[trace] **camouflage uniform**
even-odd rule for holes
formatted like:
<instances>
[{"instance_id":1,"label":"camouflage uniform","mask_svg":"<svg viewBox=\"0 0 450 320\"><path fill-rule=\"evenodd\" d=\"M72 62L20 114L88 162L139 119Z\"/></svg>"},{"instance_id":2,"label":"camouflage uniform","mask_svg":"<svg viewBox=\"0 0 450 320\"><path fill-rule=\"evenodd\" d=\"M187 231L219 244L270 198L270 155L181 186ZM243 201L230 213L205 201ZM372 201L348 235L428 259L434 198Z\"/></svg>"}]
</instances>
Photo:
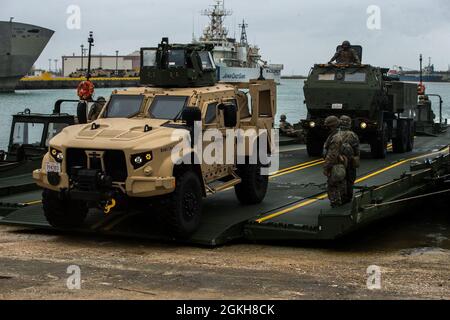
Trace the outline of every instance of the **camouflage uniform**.
<instances>
[{"instance_id":1,"label":"camouflage uniform","mask_svg":"<svg viewBox=\"0 0 450 320\"><path fill-rule=\"evenodd\" d=\"M342 48L338 51L337 51L330 61L330 64L335 61L339 64L360 64L361 62L359 57L355 50L351 48L351 46L349 42L348 41L344 41L343 45L342 43Z\"/></svg>"},{"instance_id":2,"label":"camouflage uniform","mask_svg":"<svg viewBox=\"0 0 450 320\"><path fill-rule=\"evenodd\" d=\"M97 102L94 103L90 110L88 115L88 119L89 121L93 121L97 119L101 112L106 102L105 98L101 97L99 97L97 101Z\"/></svg>"},{"instance_id":3,"label":"camouflage uniform","mask_svg":"<svg viewBox=\"0 0 450 320\"><path fill-rule=\"evenodd\" d=\"M340 166L345 165L345 161L341 154L342 142L342 137L339 128L339 119L335 117L328 117L325 124L331 129L331 133L326 141L324 146L325 154L324 173L327 178L327 186L328 196L332 207L337 207L342 205L344 201L346 190L346 179L336 179L333 175L333 170Z\"/></svg>"},{"instance_id":4,"label":"camouflage uniform","mask_svg":"<svg viewBox=\"0 0 450 320\"><path fill-rule=\"evenodd\" d=\"M343 145L347 145L351 148L347 151L345 147L343 151L344 155L347 159L348 165L347 164L346 187L346 192L344 202L351 202L353 198L353 187L355 183L357 175L357 168L359 167L360 155L360 143L358 135L354 133L351 129L352 119L346 116L342 116L340 119L341 123L341 132Z\"/></svg>"}]
</instances>

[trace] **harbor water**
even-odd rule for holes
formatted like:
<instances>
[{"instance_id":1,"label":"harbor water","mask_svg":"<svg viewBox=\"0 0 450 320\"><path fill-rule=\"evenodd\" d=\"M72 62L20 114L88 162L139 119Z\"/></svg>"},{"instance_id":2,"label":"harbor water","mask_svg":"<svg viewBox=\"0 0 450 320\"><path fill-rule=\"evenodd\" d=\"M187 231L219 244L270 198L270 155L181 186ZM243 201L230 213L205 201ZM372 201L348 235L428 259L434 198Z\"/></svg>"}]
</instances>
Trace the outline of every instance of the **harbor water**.
<instances>
[{"instance_id":1,"label":"harbor water","mask_svg":"<svg viewBox=\"0 0 450 320\"><path fill-rule=\"evenodd\" d=\"M0 126L1 130L0 141L0 150L5 149L8 144L12 114L18 113L28 108L34 113L50 113L53 109L55 101L59 99L77 99L76 93L76 89L66 89L62 90L49 90L17 91L12 94L0 94ZM278 111L277 122L281 114L286 114L290 123L297 123L306 117L306 108L304 104L303 85L303 80L283 80L280 86L278 86ZM440 94L443 98L444 102L443 112L444 118L450 118L450 83L426 83L428 93ZM96 97L103 96L108 97L111 93L113 89L109 88L107 89L96 89ZM74 113L76 109L75 104L67 104L63 106L63 112ZM433 100L436 115L438 115L438 101Z\"/></svg>"}]
</instances>

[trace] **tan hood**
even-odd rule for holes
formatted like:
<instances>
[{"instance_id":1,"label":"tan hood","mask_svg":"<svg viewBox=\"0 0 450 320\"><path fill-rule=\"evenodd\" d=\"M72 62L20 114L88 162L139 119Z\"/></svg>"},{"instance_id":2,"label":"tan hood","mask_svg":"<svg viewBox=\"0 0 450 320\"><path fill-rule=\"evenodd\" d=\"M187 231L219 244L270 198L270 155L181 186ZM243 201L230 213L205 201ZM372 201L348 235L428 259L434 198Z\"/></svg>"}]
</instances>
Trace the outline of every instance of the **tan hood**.
<instances>
[{"instance_id":1,"label":"tan hood","mask_svg":"<svg viewBox=\"0 0 450 320\"><path fill-rule=\"evenodd\" d=\"M61 133L51 140L50 144L54 147L76 148L95 149L124 149L126 148L144 150L157 148L170 145L176 142L173 138L173 132L178 129L161 127L171 121L151 119L147 118L145 119L101 119L89 124L77 125L65 128Z\"/></svg>"}]
</instances>

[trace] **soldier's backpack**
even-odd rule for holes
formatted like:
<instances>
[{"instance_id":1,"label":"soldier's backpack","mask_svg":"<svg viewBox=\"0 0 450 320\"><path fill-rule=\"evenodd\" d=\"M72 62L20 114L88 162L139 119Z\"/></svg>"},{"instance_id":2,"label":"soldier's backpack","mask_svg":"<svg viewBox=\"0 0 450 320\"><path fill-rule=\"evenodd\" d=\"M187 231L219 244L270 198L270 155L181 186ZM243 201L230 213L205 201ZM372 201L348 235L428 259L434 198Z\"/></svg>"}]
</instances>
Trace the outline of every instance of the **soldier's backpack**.
<instances>
[{"instance_id":1,"label":"soldier's backpack","mask_svg":"<svg viewBox=\"0 0 450 320\"><path fill-rule=\"evenodd\" d=\"M353 168L359 168L360 166L360 157L356 155L355 156L354 150L350 143L348 142L350 138L350 135L345 133L341 133L343 142L341 148L341 154L347 158L349 165L350 163Z\"/></svg>"},{"instance_id":2,"label":"soldier's backpack","mask_svg":"<svg viewBox=\"0 0 450 320\"><path fill-rule=\"evenodd\" d=\"M335 184L338 183L339 183L345 180L347 175L346 170L347 172L345 165L343 164L337 164L339 165L334 165L331 171L330 182Z\"/></svg>"}]
</instances>

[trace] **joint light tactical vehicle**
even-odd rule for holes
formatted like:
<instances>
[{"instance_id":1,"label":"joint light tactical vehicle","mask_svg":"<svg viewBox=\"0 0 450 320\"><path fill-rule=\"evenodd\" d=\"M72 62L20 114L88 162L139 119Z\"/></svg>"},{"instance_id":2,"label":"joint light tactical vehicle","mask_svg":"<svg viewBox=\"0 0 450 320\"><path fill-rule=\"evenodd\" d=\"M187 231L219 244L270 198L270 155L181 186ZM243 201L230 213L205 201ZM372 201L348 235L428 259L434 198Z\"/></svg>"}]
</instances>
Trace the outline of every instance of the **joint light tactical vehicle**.
<instances>
[{"instance_id":1,"label":"joint light tactical vehicle","mask_svg":"<svg viewBox=\"0 0 450 320\"><path fill-rule=\"evenodd\" d=\"M244 84L216 84L214 64L209 51L204 46L180 45L170 45L166 38L158 48L141 50L142 69L141 73L142 87L113 92L97 119L92 122L67 128L51 140L49 151L44 158L41 169L34 171L33 176L38 185L44 188L43 203L46 218L52 226L60 228L76 228L82 225L90 209L98 208L108 213L111 209L151 203L165 204L162 210L151 210L146 206L149 215L159 216L175 237L187 237L198 228L201 217L203 197L234 187L238 200L244 204L255 204L264 200L268 184L268 177L262 174L263 163L253 163L238 164L235 156L231 162L208 164L203 161L192 161L203 157L193 144L184 145L178 153L182 162L174 161L174 151L180 143L174 132L194 137L194 127L199 125L203 133L208 129L216 129L224 140L223 145L236 149L235 137L230 141L226 133L227 129L254 129L259 136L263 129L272 130L276 111L276 84L272 81L254 81ZM255 150L245 147L245 157L249 158ZM214 142L203 140L202 145L204 151ZM224 157L229 153L228 149L223 152ZM266 139L272 140L267 134Z\"/></svg>"},{"instance_id":2,"label":"joint light tactical vehicle","mask_svg":"<svg viewBox=\"0 0 450 320\"><path fill-rule=\"evenodd\" d=\"M304 86L305 101L308 112L307 119L301 121L302 128L305 130L307 138L307 149L310 156L321 156L323 152L323 146L328 134L323 121L330 115L340 116L345 115L352 117L353 121L353 130L359 135L361 142L370 144L372 153L375 158L385 158L388 142L392 140L394 152L402 153L413 150L415 133L414 120L417 104L417 85L395 81L387 76L388 69L384 69L362 64L318 64L313 67ZM361 55L360 46L356 52Z\"/></svg>"}]
</instances>

